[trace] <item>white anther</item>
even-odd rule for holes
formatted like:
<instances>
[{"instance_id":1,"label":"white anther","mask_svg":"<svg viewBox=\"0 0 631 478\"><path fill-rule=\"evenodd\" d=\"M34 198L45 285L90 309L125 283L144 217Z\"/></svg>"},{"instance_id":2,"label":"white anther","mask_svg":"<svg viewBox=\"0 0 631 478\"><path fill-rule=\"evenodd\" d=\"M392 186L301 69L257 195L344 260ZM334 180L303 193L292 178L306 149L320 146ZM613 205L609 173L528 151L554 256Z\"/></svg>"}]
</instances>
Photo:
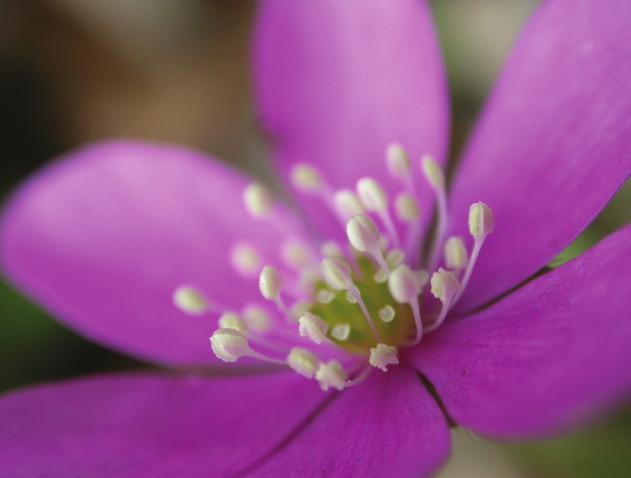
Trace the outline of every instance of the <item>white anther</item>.
<instances>
[{"instance_id":1,"label":"white anther","mask_svg":"<svg viewBox=\"0 0 631 478\"><path fill-rule=\"evenodd\" d=\"M342 218L347 221L354 216L364 212L364 208L358 197L350 190L341 190L335 193L334 198L335 207Z\"/></svg>"},{"instance_id":2,"label":"white anther","mask_svg":"<svg viewBox=\"0 0 631 478\"><path fill-rule=\"evenodd\" d=\"M445 186L445 181L444 174L441 168L431 155L425 155L422 159L422 168L425 176L427 180L430 184L435 190L443 190Z\"/></svg>"},{"instance_id":3,"label":"white anther","mask_svg":"<svg viewBox=\"0 0 631 478\"><path fill-rule=\"evenodd\" d=\"M407 266L405 265L399 265L390 275L388 282L388 288L393 298L400 303L411 303L415 302L423 287L420 283L418 275Z\"/></svg>"},{"instance_id":4,"label":"white anther","mask_svg":"<svg viewBox=\"0 0 631 478\"><path fill-rule=\"evenodd\" d=\"M267 311L259 306L251 305L245 308L242 313L243 318L247 324L248 328L256 332L265 332L271 328L271 320Z\"/></svg>"},{"instance_id":5,"label":"white anther","mask_svg":"<svg viewBox=\"0 0 631 478\"><path fill-rule=\"evenodd\" d=\"M326 391L330 388L334 388L340 391L346 387L346 383L348 376L338 361L334 360L331 360L320 364L315 376L319 383L322 390Z\"/></svg>"},{"instance_id":6,"label":"white anther","mask_svg":"<svg viewBox=\"0 0 631 478\"><path fill-rule=\"evenodd\" d=\"M404 263L405 259L405 254L402 250L398 249L393 249L386 254L386 261L392 270Z\"/></svg>"},{"instance_id":7,"label":"white anther","mask_svg":"<svg viewBox=\"0 0 631 478\"><path fill-rule=\"evenodd\" d=\"M316 169L309 165L304 163L294 165L291 171L291 183L298 189L305 192L319 192L323 186L322 179L319 172Z\"/></svg>"},{"instance_id":8,"label":"white anther","mask_svg":"<svg viewBox=\"0 0 631 478\"><path fill-rule=\"evenodd\" d=\"M395 365L399 364L396 347L390 346L380 343L375 347L370 349L370 354L369 363L374 367L378 368L384 372L388 372L387 367L390 365Z\"/></svg>"},{"instance_id":9,"label":"white anther","mask_svg":"<svg viewBox=\"0 0 631 478\"><path fill-rule=\"evenodd\" d=\"M259 272L261 265L261 261L259 256L254 248L247 244L237 244L232 248L231 255L231 260L233 265L237 271L246 276L254 276Z\"/></svg>"},{"instance_id":10,"label":"white anther","mask_svg":"<svg viewBox=\"0 0 631 478\"><path fill-rule=\"evenodd\" d=\"M357 297L353 292L349 291L348 290L345 294L346 299L349 303L353 304L357 304L358 302Z\"/></svg>"},{"instance_id":11,"label":"white anther","mask_svg":"<svg viewBox=\"0 0 631 478\"><path fill-rule=\"evenodd\" d=\"M291 348L291 350L287 358L287 362L290 367L299 374L310 379L314 377L320 363L317 356L311 352L303 348L297 347Z\"/></svg>"},{"instance_id":12,"label":"white anther","mask_svg":"<svg viewBox=\"0 0 631 478\"><path fill-rule=\"evenodd\" d=\"M244 319L243 319L234 313L230 312L224 312L220 317L218 321L219 327L223 329L232 329L237 331L247 336L248 329L247 325Z\"/></svg>"},{"instance_id":13,"label":"white anther","mask_svg":"<svg viewBox=\"0 0 631 478\"><path fill-rule=\"evenodd\" d=\"M339 290L347 290L353 286L350 266L342 259L329 259L327 258L322 261L321 267L324 278L327 284L334 289Z\"/></svg>"},{"instance_id":14,"label":"white anther","mask_svg":"<svg viewBox=\"0 0 631 478\"><path fill-rule=\"evenodd\" d=\"M315 343L319 344L326 339L326 333L328 329L328 325L319 317L309 312L308 312L299 318L299 334L303 337L307 337Z\"/></svg>"},{"instance_id":15,"label":"white anther","mask_svg":"<svg viewBox=\"0 0 631 478\"><path fill-rule=\"evenodd\" d=\"M393 176L405 179L410 176L411 164L409 157L403 147L399 144L392 143L388 147L386 153L388 169Z\"/></svg>"},{"instance_id":16,"label":"white anther","mask_svg":"<svg viewBox=\"0 0 631 478\"><path fill-rule=\"evenodd\" d=\"M372 211L383 213L387 211L388 201L386 193L376 180L369 178L362 178L357 183L356 188L359 198L366 209Z\"/></svg>"},{"instance_id":17,"label":"white anther","mask_svg":"<svg viewBox=\"0 0 631 478\"><path fill-rule=\"evenodd\" d=\"M260 218L264 217L272 210L274 203L274 197L270 191L262 185L258 183L250 183L243 192L243 199L245 207L250 214L256 218Z\"/></svg>"},{"instance_id":18,"label":"white anther","mask_svg":"<svg viewBox=\"0 0 631 478\"><path fill-rule=\"evenodd\" d=\"M281 251L281 255L285 263L292 268L299 270L312 264L313 260L313 256L311 248L300 240L289 240L283 244Z\"/></svg>"},{"instance_id":19,"label":"white anther","mask_svg":"<svg viewBox=\"0 0 631 478\"><path fill-rule=\"evenodd\" d=\"M420 288L422 288L428 283L430 279L430 275L429 274L426 270L422 269L420 270L414 270L413 272L415 276L417 283Z\"/></svg>"},{"instance_id":20,"label":"white anther","mask_svg":"<svg viewBox=\"0 0 631 478\"><path fill-rule=\"evenodd\" d=\"M417 222L420 216L420 212L418 204L415 198L410 193L400 193L395 200L395 208L397 216L400 220L411 224Z\"/></svg>"},{"instance_id":21,"label":"white anther","mask_svg":"<svg viewBox=\"0 0 631 478\"><path fill-rule=\"evenodd\" d=\"M338 324L333 327L331 332L331 336L337 340L342 341L346 341L350 334L351 328L348 323L341 323L343 324Z\"/></svg>"},{"instance_id":22,"label":"white anther","mask_svg":"<svg viewBox=\"0 0 631 478\"><path fill-rule=\"evenodd\" d=\"M193 287L185 286L181 286L174 291L173 298L174 305L183 312L192 315L201 315L209 309L209 305L207 300L202 293Z\"/></svg>"},{"instance_id":23,"label":"white anther","mask_svg":"<svg viewBox=\"0 0 631 478\"><path fill-rule=\"evenodd\" d=\"M316 294L316 299L319 303L324 304L328 304L335 298L335 294L331 291L327 289L320 289Z\"/></svg>"},{"instance_id":24,"label":"white anther","mask_svg":"<svg viewBox=\"0 0 631 478\"><path fill-rule=\"evenodd\" d=\"M467 267L468 259L468 255L462 238L458 236L452 236L446 242L444 248L445 262L447 267L454 270L459 271Z\"/></svg>"},{"instance_id":25,"label":"white anther","mask_svg":"<svg viewBox=\"0 0 631 478\"><path fill-rule=\"evenodd\" d=\"M438 299L444 304L449 304L460 288L460 283L454 273L441 268L433 274L431 278L431 294Z\"/></svg>"},{"instance_id":26,"label":"white anther","mask_svg":"<svg viewBox=\"0 0 631 478\"><path fill-rule=\"evenodd\" d=\"M348 221L346 228L347 236L352 246L360 252L372 252L379 249L380 234L376 225L371 219L364 215L357 215Z\"/></svg>"},{"instance_id":27,"label":"white anther","mask_svg":"<svg viewBox=\"0 0 631 478\"><path fill-rule=\"evenodd\" d=\"M388 270L386 270L382 268L383 269L379 269L374 275L373 278L375 282L380 284L384 283L388 280L389 274Z\"/></svg>"},{"instance_id":28,"label":"white anther","mask_svg":"<svg viewBox=\"0 0 631 478\"><path fill-rule=\"evenodd\" d=\"M247 339L242 333L237 331L238 330L220 328L215 331L211 337L210 340L211 347L216 356L221 360L227 362L234 362L242 357L251 355L252 351L250 347Z\"/></svg>"},{"instance_id":29,"label":"white anther","mask_svg":"<svg viewBox=\"0 0 631 478\"><path fill-rule=\"evenodd\" d=\"M277 269L271 266L265 266L261 271L259 278L259 288L261 293L264 298L271 301L275 301L279 298L282 285L282 279Z\"/></svg>"},{"instance_id":30,"label":"white anther","mask_svg":"<svg viewBox=\"0 0 631 478\"><path fill-rule=\"evenodd\" d=\"M328 258L338 258L343 256L342 252L339 246L336 242L332 241L328 241L323 243L320 250L323 257Z\"/></svg>"},{"instance_id":31,"label":"white anther","mask_svg":"<svg viewBox=\"0 0 631 478\"><path fill-rule=\"evenodd\" d=\"M388 304L379 310L378 315L381 321L385 323L388 323L393 321L395 317L396 313L394 308L390 305Z\"/></svg>"},{"instance_id":32,"label":"white anther","mask_svg":"<svg viewBox=\"0 0 631 478\"><path fill-rule=\"evenodd\" d=\"M492 211L484 202L478 202L470 205L469 216L469 230L471 235L477 240L482 240L489 234L493 232L495 223L494 220L494 216Z\"/></svg>"}]
</instances>

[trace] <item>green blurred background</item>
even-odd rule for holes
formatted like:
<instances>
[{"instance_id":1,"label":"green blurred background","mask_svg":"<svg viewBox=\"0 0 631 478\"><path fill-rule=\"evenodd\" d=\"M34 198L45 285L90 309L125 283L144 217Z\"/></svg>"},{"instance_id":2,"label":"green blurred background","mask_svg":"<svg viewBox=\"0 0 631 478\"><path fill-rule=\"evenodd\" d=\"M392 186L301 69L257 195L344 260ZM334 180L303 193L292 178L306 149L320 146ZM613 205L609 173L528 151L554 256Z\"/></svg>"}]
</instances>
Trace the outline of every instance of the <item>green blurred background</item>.
<instances>
[{"instance_id":1,"label":"green blurred background","mask_svg":"<svg viewBox=\"0 0 631 478\"><path fill-rule=\"evenodd\" d=\"M256 2L247 0L111 0L105 3L82 0L0 1L0 142L3 154L0 178L0 196L3 200L17 183L62 151L99 138L123 136L179 143L206 150L254 174L265 175L263 147L257 133L249 83L248 42ZM460 430L454 431L455 455L440 477L631 477L631 410L622 410L572 435L534 444L494 444ZM463 144L497 72L526 18L537 4L536 0L445 0L431 2L447 64L452 95L454 141L451 149L454 158ZM102 348L59 326L53 319L0 280L0 393L27 385L108 370L148 367L143 364ZM627 184L606 210L558 262L568 259L619 226L631 221L631 187Z\"/></svg>"}]
</instances>

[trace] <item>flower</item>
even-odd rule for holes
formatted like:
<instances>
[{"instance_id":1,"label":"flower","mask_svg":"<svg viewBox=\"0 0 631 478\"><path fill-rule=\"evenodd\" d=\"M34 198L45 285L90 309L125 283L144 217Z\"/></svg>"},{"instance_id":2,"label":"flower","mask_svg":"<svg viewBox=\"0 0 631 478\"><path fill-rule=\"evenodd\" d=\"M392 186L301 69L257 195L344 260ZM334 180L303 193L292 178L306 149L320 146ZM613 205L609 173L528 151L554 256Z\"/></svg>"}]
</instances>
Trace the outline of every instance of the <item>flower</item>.
<instances>
[{"instance_id":1,"label":"flower","mask_svg":"<svg viewBox=\"0 0 631 478\"><path fill-rule=\"evenodd\" d=\"M624 0L610 2L553 0L539 6L508 62L447 191L442 171L448 136L446 85L426 5L416 0L345 2L335 0L282 2L262 1L254 46L260 116L275 138L275 163L310 224L309 230L263 186L198 153L168 146L123 142L92 145L71 154L27 183L14 197L2 222L1 249L3 270L19 287L79 332L124 352L174 368L219 366L204 339L212 332L211 347L222 361L245 363L242 375L209 378L197 375L142 373L91 378L15 392L0 400L0 467L12 477L45 473L97 476L421 476L434 471L449 455L449 423L497 438L535 437L564 430L629 396L631 347L631 226L623 227L574 261L537 275L598 213L631 172L631 91L627 77L630 4ZM432 249L420 258L421 240L429 229L433 196L438 213Z\"/></svg>"}]
</instances>

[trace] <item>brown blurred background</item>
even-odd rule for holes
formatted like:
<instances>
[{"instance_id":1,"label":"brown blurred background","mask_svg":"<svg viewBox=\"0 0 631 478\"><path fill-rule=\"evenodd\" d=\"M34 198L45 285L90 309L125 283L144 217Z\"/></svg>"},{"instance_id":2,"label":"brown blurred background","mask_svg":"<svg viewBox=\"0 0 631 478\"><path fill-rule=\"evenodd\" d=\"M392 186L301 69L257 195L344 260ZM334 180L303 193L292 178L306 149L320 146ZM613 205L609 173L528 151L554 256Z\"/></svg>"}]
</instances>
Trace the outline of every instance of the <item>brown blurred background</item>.
<instances>
[{"instance_id":1,"label":"brown blurred background","mask_svg":"<svg viewBox=\"0 0 631 478\"><path fill-rule=\"evenodd\" d=\"M265 174L265 152L257 128L250 90L248 43L256 6L254 0L36 0L30 1L0 0L0 144L2 148L0 194L3 198L14 185L56 155L82 143L109 137L131 137L182 144L206 150L254 174ZM494 445L460 430L454 432L456 453L441 477L631 477L631 412L622 412L575 435L534 445ZM458 152L519 29L538 2L534 0L435 0L432 4L448 69L453 102L453 156ZM146 366L96 346L57 325L51 318L0 282L0 391L39 382L118 368L134 368ZM569 253L573 254L631 219L631 189L628 185Z\"/></svg>"}]
</instances>

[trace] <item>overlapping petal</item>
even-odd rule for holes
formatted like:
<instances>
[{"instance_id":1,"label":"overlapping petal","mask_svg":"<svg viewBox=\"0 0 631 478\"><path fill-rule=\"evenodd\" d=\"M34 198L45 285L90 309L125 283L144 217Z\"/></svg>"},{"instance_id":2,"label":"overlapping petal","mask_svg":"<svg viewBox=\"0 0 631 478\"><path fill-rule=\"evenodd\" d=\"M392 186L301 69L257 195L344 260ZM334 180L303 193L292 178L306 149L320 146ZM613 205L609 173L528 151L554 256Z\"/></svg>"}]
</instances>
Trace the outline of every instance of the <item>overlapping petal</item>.
<instances>
[{"instance_id":1,"label":"overlapping petal","mask_svg":"<svg viewBox=\"0 0 631 478\"><path fill-rule=\"evenodd\" d=\"M0 401L0 467L3 477L10 478L42 476L135 478L140 476L167 477L232 476L265 454L311 415L325 397L313 384L293 374L283 373L266 376L221 378L180 378L155 375L128 375L100 377L32 388L5 396Z\"/></svg>"},{"instance_id":2,"label":"overlapping petal","mask_svg":"<svg viewBox=\"0 0 631 478\"><path fill-rule=\"evenodd\" d=\"M596 215L631 173L631 84L628 79L628 66L631 61L631 2L620 0L574 2L570 0L557 0L542 3L523 33L504 70L470 142L452 189L451 204L453 232L466 235L466 220L469 204L480 200L488 203L495 212L497 227L481 256L471 282L460 303L460 310L473 308L518 284L547 263L566 247Z\"/></svg>"},{"instance_id":3,"label":"overlapping petal","mask_svg":"<svg viewBox=\"0 0 631 478\"><path fill-rule=\"evenodd\" d=\"M385 375L376 370L368 380L355 388L346 390L311 423L288 443L253 470L253 476L264 478L281 476L292 477L354 477L397 478L426 476L437 469L446 458L450 449L449 430L444 416L415 373L408 369L394 369Z\"/></svg>"},{"instance_id":4,"label":"overlapping petal","mask_svg":"<svg viewBox=\"0 0 631 478\"><path fill-rule=\"evenodd\" d=\"M484 434L502 437L536 436L561 430L591 417L597 412L631 396L631 331L631 225L604 240L582 256L534 281L478 315L453 321L427 337L410 358L414 365L426 375L436 388L448 411L458 424Z\"/></svg>"},{"instance_id":5,"label":"overlapping petal","mask_svg":"<svg viewBox=\"0 0 631 478\"><path fill-rule=\"evenodd\" d=\"M218 303L238 310L258 295L256 278L245 278L232 266L230 250L242 241L255 247L263 261L278 262L279 249L283 241L300 235L300 230L291 216L278 206L270 217L263 222L252 219L243 206L242 193L246 182L243 177L209 157L179 148L139 143L108 143L88 147L72 153L28 182L14 197L3 220L0 237L2 264L5 273L23 290L71 327L91 338L141 358L172 364L200 364L214 359L207 345L217 316L187 317L172 305L173 292L180 284L196 285Z\"/></svg>"},{"instance_id":6,"label":"overlapping petal","mask_svg":"<svg viewBox=\"0 0 631 478\"><path fill-rule=\"evenodd\" d=\"M448 112L445 77L429 10L423 0L399 0L395 2L372 0L351 1L265 0L259 6L258 25L253 45L255 54L256 90L264 127L269 131L277 162L283 176L287 176L292 165L298 162L310 162L316 165L334 188L353 188L358 178L367 175L382 181L390 194L401 186L389 176L385 164L385 147L392 142L401 142L416 159L427 152L442 160L446 152L448 129ZM312 222L323 232L339 236L344 233L320 200L299 196L300 201ZM430 195L426 187L422 192L422 201L429 201Z\"/></svg>"}]
</instances>

